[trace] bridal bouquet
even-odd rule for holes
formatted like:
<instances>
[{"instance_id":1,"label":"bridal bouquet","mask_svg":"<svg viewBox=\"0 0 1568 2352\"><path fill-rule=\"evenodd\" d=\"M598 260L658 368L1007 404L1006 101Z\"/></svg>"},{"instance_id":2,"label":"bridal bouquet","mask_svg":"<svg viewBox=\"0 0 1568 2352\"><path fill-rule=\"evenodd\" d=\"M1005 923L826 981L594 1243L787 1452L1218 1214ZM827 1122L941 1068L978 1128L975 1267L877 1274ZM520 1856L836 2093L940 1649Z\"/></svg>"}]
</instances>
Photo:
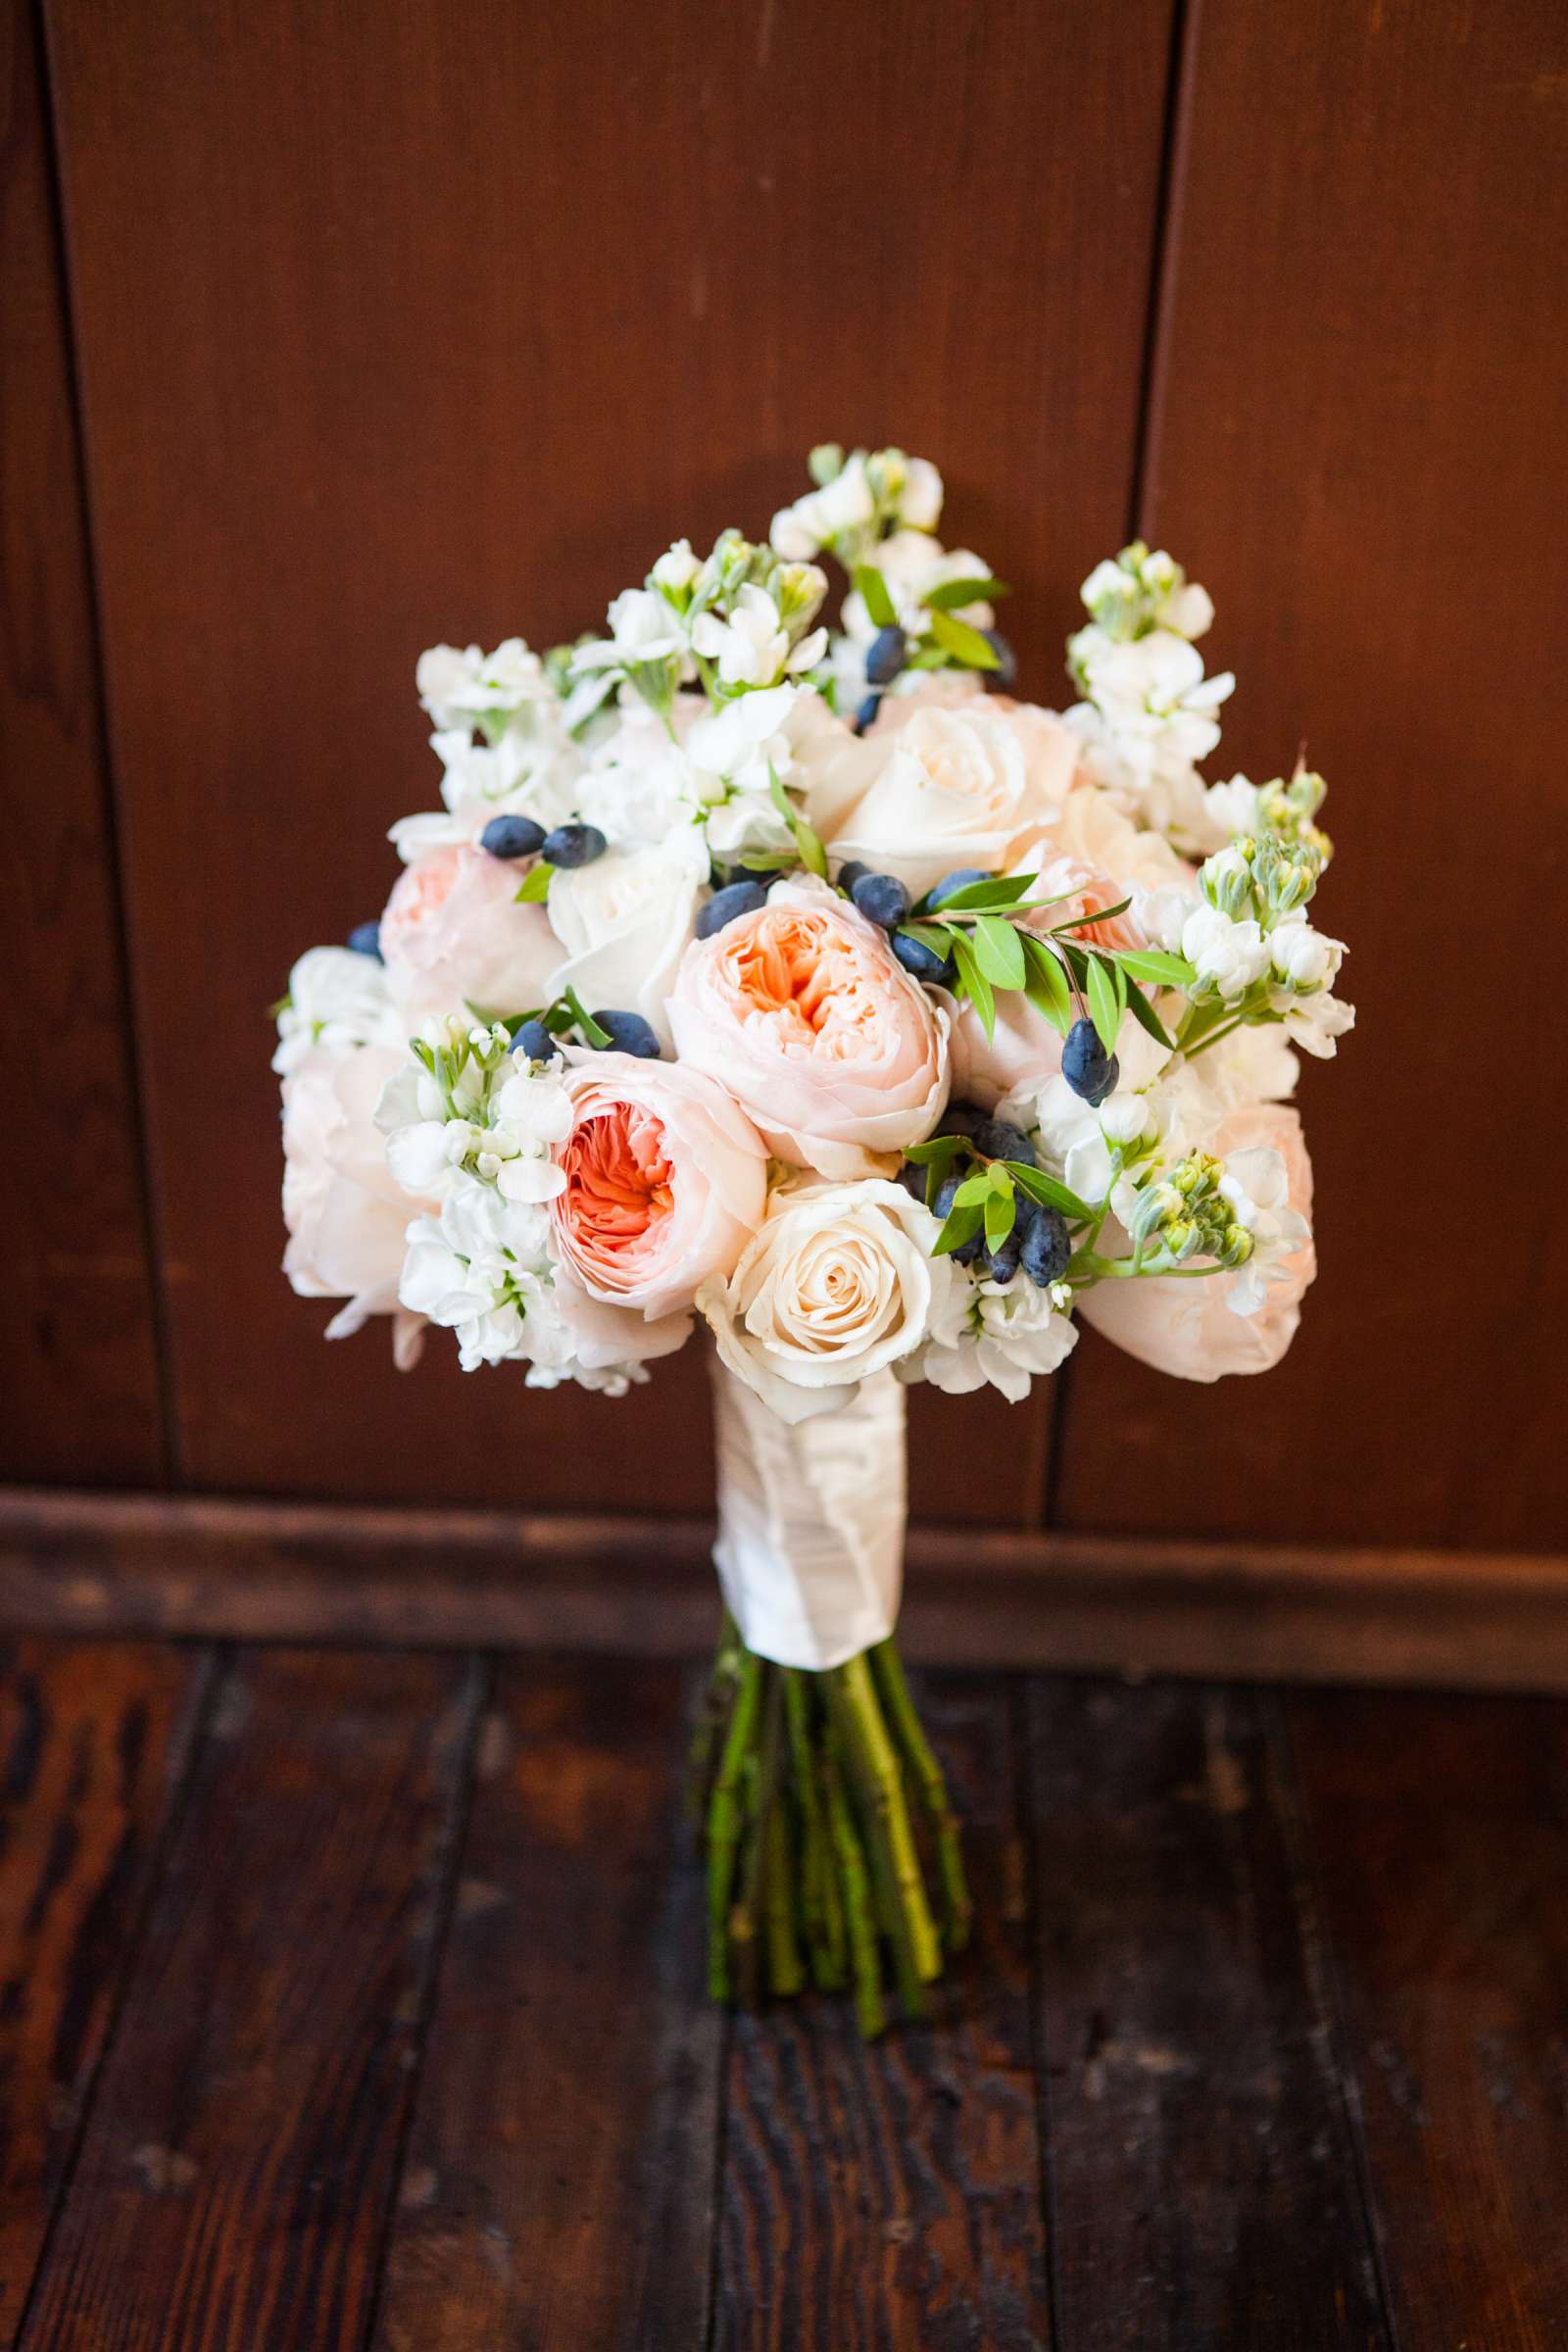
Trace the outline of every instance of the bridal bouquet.
<instances>
[{"instance_id":1,"label":"bridal bouquet","mask_svg":"<svg viewBox=\"0 0 1568 2352\"><path fill-rule=\"evenodd\" d=\"M1310 919L1328 856L1317 774L1204 782L1232 676L1203 674L1210 601L1168 556L1136 543L1091 572L1066 661L1077 699L1060 714L1020 700L997 611L1007 592L980 558L937 539L944 485L928 462L827 446L810 455L812 485L755 543L728 529L705 556L679 540L609 607L607 633L548 650L435 647L416 669L441 772L440 807L391 826L403 869L379 918L300 958L278 1013L289 1278L300 1294L343 1298L330 1338L386 1313L405 1365L432 1324L454 1333L464 1368L516 1362L530 1387L572 1381L616 1396L706 1325L714 1376L724 1629L696 1762L709 1844L710 1987L721 1998L848 1984L868 2034L883 2024L888 1979L911 2015L969 1923L956 1826L894 1648L905 1514L906 1385L1022 1397L1068 1357L1080 1315L1146 1363L1194 1380L1267 1369L1289 1345L1313 1269L1310 1165L1293 1107L1298 1050L1329 1057L1353 1015L1335 988L1345 949ZM836 629L823 623L830 557L848 577Z\"/></svg>"}]
</instances>

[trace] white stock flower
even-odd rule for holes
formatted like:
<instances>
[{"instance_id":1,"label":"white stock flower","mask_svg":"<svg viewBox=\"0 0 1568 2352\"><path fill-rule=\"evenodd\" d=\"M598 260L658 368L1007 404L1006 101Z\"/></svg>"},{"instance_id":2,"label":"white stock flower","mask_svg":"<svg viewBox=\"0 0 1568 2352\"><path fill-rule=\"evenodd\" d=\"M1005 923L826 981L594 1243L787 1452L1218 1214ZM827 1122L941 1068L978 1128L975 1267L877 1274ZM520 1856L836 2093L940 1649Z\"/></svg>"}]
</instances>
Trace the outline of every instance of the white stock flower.
<instances>
[{"instance_id":1,"label":"white stock flower","mask_svg":"<svg viewBox=\"0 0 1568 2352\"><path fill-rule=\"evenodd\" d=\"M1283 1029L1291 1043L1317 1058L1333 1058L1337 1051L1337 1040L1354 1026L1355 1012L1353 1005L1323 989L1304 997L1280 996L1278 1008L1283 1009Z\"/></svg>"},{"instance_id":2,"label":"white stock flower","mask_svg":"<svg viewBox=\"0 0 1568 2352\"><path fill-rule=\"evenodd\" d=\"M907 461L906 477L898 502L899 517L906 526L929 533L935 530L940 520L944 498L943 478L937 466L928 460L913 458Z\"/></svg>"},{"instance_id":3,"label":"white stock flower","mask_svg":"<svg viewBox=\"0 0 1568 2352\"><path fill-rule=\"evenodd\" d=\"M1204 796L1205 810L1215 832L1226 839L1255 832L1258 820L1259 790L1245 774L1238 773L1227 781L1207 786Z\"/></svg>"},{"instance_id":4,"label":"white stock flower","mask_svg":"<svg viewBox=\"0 0 1568 2352\"><path fill-rule=\"evenodd\" d=\"M281 1075L288 1074L316 1048L342 1054L362 1046L400 1047L406 1040L406 1027L391 1003L384 967L376 957L334 947L320 947L309 951L292 966L287 996L277 1014L278 1042L270 1066Z\"/></svg>"},{"instance_id":5,"label":"white stock flower","mask_svg":"<svg viewBox=\"0 0 1568 2352\"><path fill-rule=\"evenodd\" d=\"M1278 923L1269 937L1271 966L1283 984L1292 991L1311 991L1333 985L1347 952L1344 944L1313 929L1303 912L1297 912Z\"/></svg>"},{"instance_id":6,"label":"white stock flower","mask_svg":"<svg viewBox=\"0 0 1568 2352\"><path fill-rule=\"evenodd\" d=\"M678 594L691 586L701 568L701 564L686 537L672 544L652 567L652 577L660 588L671 593Z\"/></svg>"},{"instance_id":7,"label":"white stock flower","mask_svg":"<svg viewBox=\"0 0 1568 2352\"><path fill-rule=\"evenodd\" d=\"M1270 947L1257 922L1251 916L1238 921L1204 903L1195 906L1182 925L1180 953L1194 965L1200 983L1215 988L1226 1002L1234 1002L1269 968Z\"/></svg>"},{"instance_id":8,"label":"white stock flower","mask_svg":"<svg viewBox=\"0 0 1568 2352\"><path fill-rule=\"evenodd\" d=\"M1311 1239L1310 1224L1291 1206L1289 1170L1282 1152L1266 1147L1250 1147L1230 1153L1218 1188L1230 1204L1236 1221L1251 1234L1252 1255L1234 1272L1225 1297L1232 1313L1245 1316L1255 1314L1264 1304L1270 1283L1286 1283L1292 1278L1286 1262Z\"/></svg>"},{"instance_id":9,"label":"white stock flower","mask_svg":"<svg viewBox=\"0 0 1568 2352\"><path fill-rule=\"evenodd\" d=\"M573 673L611 666L635 666L684 655L687 643L678 619L663 596L645 587L623 590L609 606L607 615L611 639L581 647L572 657Z\"/></svg>"},{"instance_id":10,"label":"white stock flower","mask_svg":"<svg viewBox=\"0 0 1568 2352\"><path fill-rule=\"evenodd\" d=\"M933 589L952 580L990 577L990 565L970 549L945 550L925 529L907 528L896 531L868 554L866 561L882 574L899 625L914 635L928 628L931 615L920 600ZM879 632L860 592L852 589L841 610L842 626L851 638L865 644ZM995 617L993 607L982 600L961 608L959 616L978 629L991 628Z\"/></svg>"},{"instance_id":11,"label":"white stock flower","mask_svg":"<svg viewBox=\"0 0 1568 2352\"><path fill-rule=\"evenodd\" d=\"M418 659L415 675L419 699L438 731L461 729L467 731L499 717L510 717L531 702L556 700L539 659L520 637L512 637L486 656L476 644L461 650L445 643L426 650Z\"/></svg>"},{"instance_id":12,"label":"white stock flower","mask_svg":"<svg viewBox=\"0 0 1568 2352\"><path fill-rule=\"evenodd\" d=\"M1051 1289L1041 1289L1020 1273L1004 1286L987 1278L978 1282L955 1280L945 1314L928 1344L899 1376L924 1379L947 1394L961 1395L990 1384L1013 1403L1025 1400L1033 1378L1057 1370L1076 1343L1077 1331L1069 1315L1059 1310Z\"/></svg>"},{"instance_id":13,"label":"white stock flower","mask_svg":"<svg viewBox=\"0 0 1568 2352\"><path fill-rule=\"evenodd\" d=\"M939 1227L929 1212L899 1186L877 1178L848 1182L792 1184L775 1191L762 1223L726 1280L711 1281L698 1294L697 1306L712 1328L720 1359L786 1422L798 1422L845 1403L861 1381L913 1353L942 1313L955 1271L949 1259L928 1254Z\"/></svg>"},{"instance_id":14,"label":"white stock flower","mask_svg":"<svg viewBox=\"0 0 1568 2352\"><path fill-rule=\"evenodd\" d=\"M727 621L711 612L703 613L696 622L692 641L695 652L716 662L720 682L729 686L767 688L784 675L795 675L810 668L827 649L826 630L818 628L807 634L793 650L777 605L765 589L750 583L739 591Z\"/></svg>"}]
</instances>

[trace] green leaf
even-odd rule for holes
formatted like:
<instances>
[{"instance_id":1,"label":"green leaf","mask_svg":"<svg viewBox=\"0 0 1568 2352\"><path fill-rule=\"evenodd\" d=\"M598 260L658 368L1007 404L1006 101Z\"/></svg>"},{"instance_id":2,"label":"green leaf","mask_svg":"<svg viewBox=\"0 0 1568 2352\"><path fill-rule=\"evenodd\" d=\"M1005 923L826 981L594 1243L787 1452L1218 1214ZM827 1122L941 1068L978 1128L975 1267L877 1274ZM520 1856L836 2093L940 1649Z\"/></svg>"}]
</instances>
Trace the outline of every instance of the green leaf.
<instances>
[{"instance_id":1,"label":"green leaf","mask_svg":"<svg viewBox=\"0 0 1568 2352\"><path fill-rule=\"evenodd\" d=\"M1024 933L1022 939L1028 966L1024 986L1030 1004L1064 1036L1071 1024L1072 1002L1065 974L1058 958L1045 943Z\"/></svg>"},{"instance_id":2,"label":"green leaf","mask_svg":"<svg viewBox=\"0 0 1568 2352\"><path fill-rule=\"evenodd\" d=\"M973 927L973 947L979 966L996 986L1009 990L1022 989L1026 976L1025 954L1016 931L1011 924L995 914L981 914Z\"/></svg>"},{"instance_id":3,"label":"green leaf","mask_svg":"<svg viewBox=\"0 0 1568 2352\"><path fill-rule=\"evenodd\" d=\"M994 1038L996 1017L995 1000L990 982L980 968L969 943L959 934L954 933L952 951L962 988L974 1004L988 1041Z\"/></svg>"},{"instance_id":4,"label":"green leaf","mask_svg":"<svg viewBox=\"0 0 1568 2352\"><path fill-rule=\"evenodd\" d=\"M944 958L951 956L955 939L963 936L950 927L934 921L920 920L900 925L900 935L911 937Z\"/></svg>"},{"instance_id":5,"label":"green leaf","mask_svg":"<svg viewBox=\"0 0 1568 2352\"><path fill-rule=\"evenodd\" d=\"M1009 1161L1004 1163L1016 1187L1044 1205L1054 1207L1073 1221L1091 1222L1095 1211L1066 1186L1044 1171L1020 1162Z\"/></svg>"},{"instance_id":6,"label":"green leaf","mask_svg":"<svg viewBox=\"0 0 1568 2352\"><path fill-rule=\"evenodd\" d=\"M1070 921L1054 927L1053 936L1065 932L1069 933L1082 930L1093 924L1107 920L1127 910L1131 904L1130 898L1125 898L1114 905L1077 917Z\"/></svg>"},{"instance_id":7,"label":"green leaf","mask_svg":"<svg viewBox=\"0 0 1568 2352\"><path fill-rule=\"evenodd\" d=\"M1022 876L1001 876L963 885L945 898L935 913L943 917L955 913L1015 906L1026 895L1038 876L1032 875Z\"/></svg>"},{"instance_id":8,"label":"green leaf","mask_svg":"<svg viewBox=\"0 0 1568 2352\"><path fill-rule=\"evenodd\" d=\"M978 630L948 612L936 610L931 616L931 636L957 662L970 667L993 670L1000 668L1000 660L995 650Z\"/></svg>"},{"instance_id":9,"label":"green leaf","mask_svg":"<svg viewBox=\"0 0 1568 2352\"><path fill-rule=\"evenodd\" d=\"M777 850L758 850L745 851L734 861L750 872L759 873L775 870L787 854Z\"/></svg>"},{"instance_id":10,"label":"green leaf","mask_svg":"<svg viewBox=\"0 0 1568 2352\"><path fill-rule=\"evenodd\" d=\"M1097 1033L1107 1054L1113 1053L1121 1018L1112 971L1096 956L1089 957L1086 990L1089 1012Z\"/></svg>"},{"instance_id":11,"label":"green leaf","mask_svg":"<svg viewBox=\"0 0 1568 2352\"><path fill-rule=\"evenodd\" d=\"M539 859L527 872L515 894L514 904L535 904L545 901L555 868L547 860Z\"/></svg>"},{"instance_id":12,"label":"green leaf","mask_svg":"<svg viewBox=\"0 0 1568 2352\"><path fill-rule=\"evenodd\" d=\"M599 1025L583 1005L574 989L568 987L564 993L564 1001L574 1022L589 1045L600 1050L610 1047L612 1040L609 1032Z\"/></svg>"},{"instance_id":13,"label":"green leaf","mask_svg":"<svg viewBox=\"0 0 1568 2352\"><path fill-rule=\"evenodd\" d=\"M865 603L869 617L878 629L897 625L898 615L882 573L873 565L862 564L855 566L853 574L854 584Z\"/></svg>"},{"instance_id":14,"label":"green leaf","mask_svg":"<svg viewBox=\"0 0 1568 2352\"><path fill-rule=\"evenodd\" d=\"M986 1202L984 1212L984 1224L987 1249L994 1250L999 1248L1012 1228L1016 1212L1016 1205L1009 1189L1005 1197L993 1193Z\"/></svg>"},{"instance_id":15,"label":"green leaf","mask_svg":"<svg viewBox=\"0 0 1568 2352\"><path fill-rule=\"evenodd\" d=\"M1174 1041L1170 1038L1149 1000L1140 989L1134 987L1128 993L1127 1007L1147 1033L1168 1051L1174 1050Z\"/></svg>"},{"instance_id":16,"label":"green leaf","mask_svg":"<svg viewBox=\"0 0 1568 2352\"><path fill-rule=\"evenodd\" d=\"M996 601L1011 593L1009 585L990 576L967 576L947 581L928 592L921 601L926 608L934 611L953 612L974 603Z\"/></svg>"},{"instance_id":17,"label":"green leaf","mask_svg":"<svg viewBox=\"0 0 1568 2352\"><path fill-rule=\"evenodd\" d=\"M827 861L822 843L790 802L776 771L769 763L770 796L776 808L788 826L802 861L809 871L823 879L827 877Z\"/></svg>"},{"instance_id":18,"label":"green leaf","mask_svg":"<svg viewBox=\"0 0 1568 2352\"><path fill-rule=\"evenodd\" d=\"M965 1179L958 1187L955 1196L955 1205L966 1206L983 1203L992 1192L988 1169L982 1169Z\"/></svg>"},{"instance_id":19,"label":"green leaf","mask_svg":"<svg viewBox=\"0 0 1568 2352\"><path fill-rule=\"evenodd\" d=\"M1189 988L1196 982L1197 974L1193 965L1178 956L1156 951L1116 951L1114 959L1130 977L1163 986Z\"/></svg>"},{"instance_id":20,"label":"green leaf","mask_svg":"<svg viewBox=\"0 0 1568 2352\"><path fill-rule=\"evenodd\" d=\"M1012 1180L1004 1161L992 1160L986 1164L985 1175L992 1192L1000 1198L1011 1199L1013 1190Z\"/></svg>"},{"instance_id":21,"label":"green leaf","mask_svg":"<svg viewBox=\"0 0 1568 2352\"><path fill-rule=\"evenodd\" d=\"M968 1149L967 1139L956 1136L938 1136L922 1144L906 1147L904 1152L905 1158L917 1164L946 1160Z\"/></svg>"},{"instance_id":22,"label":"green leaf","mask_svg":"<svg viewBox=\"0 0 1568 2352\"><path fill-rule=\"evenodd\" d=\"M933 1247L932 1254L947 1253L962 1246L982 1230L983 1212L979 1207L955 1205L944 1224Z\"/></svg>"}]
</instances>

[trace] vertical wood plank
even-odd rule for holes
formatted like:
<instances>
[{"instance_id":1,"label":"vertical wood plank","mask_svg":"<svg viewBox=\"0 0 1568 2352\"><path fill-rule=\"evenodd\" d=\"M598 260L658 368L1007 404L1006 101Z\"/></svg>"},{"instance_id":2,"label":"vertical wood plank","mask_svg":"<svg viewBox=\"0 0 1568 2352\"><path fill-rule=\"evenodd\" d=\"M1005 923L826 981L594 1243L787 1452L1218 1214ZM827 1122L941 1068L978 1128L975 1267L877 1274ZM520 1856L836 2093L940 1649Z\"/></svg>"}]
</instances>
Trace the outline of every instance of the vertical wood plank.
<instances>
[{"instance_id":1,"label":"vertical wood plank","mask_svg":"<svg viewBox=\"0 0 1568 2352\"><path fill-rule=\"evenodd\" d=\"M27 1642L6 1650L0 1667L0 2343L11 2345L59 2191L147 1891L159 1840L182 1774L207 1662L203 1653L154 1645L50 1645Z\"/></svg>"},{"instance_id":2,"label":"vertical wood plank","mask_svg":"<svg viewBox=\"0 0 1568 2352\"><path fill-rule=\"evenodd\" d=\"M1560 2343L1568 2300L1568 2237L1563 2227L1568 2152L1564 2028L1568 2021L1568 1712L1559 1702L1317 1691L1291 1697L1289 1712L1364 2120L1372 2193L1400 2344L1468 2343L1491 2352L1544 2352Z\"/></svg>"},{"instance_id":3,"label":"vertical wood plank","mask_svg":"<svg viewBox=\"0 0 1568 2352\"><path fill-rule=\"evenodd\" d=\"M394 874L384 826L436 792L410 679L422 644L524 630L541 645L587 626L678 530L700 541L733 518L760 529L825 433L929 451L952 476L952 527L1016 583L1026 676L1054 695L1076 581L1122 528L1129 492L1171 0L1129 0L1115 13L1023 0L959 11L931 0L865 6L592 1L554 13L474 0L459 41L436 0L334 7L49 0L138 982L149 1014L148 1068L171 1266L176 1395L194 1477L250 1491L506 1501L517 1494L517 1422L528 1428L526 1490L541 1505L581 1501L586 1458L601 1501L689 1508L711 1492L702 1368L686 1360L615 1409L495 1375L465 1381L442 1345L411 1383L396 1380L377 1334L345 1354L319 1347L320 1307L292 1299L276 1274L276 1112L261 1016L296 951L376 909ZM986 1443L952 1446L938 1499L945 1517L1033 1518L1041 1445L999 1403L972 1410ZM246 1332L245 1377L233 1376L233 1329ZM189 1118L191 1072L202 1072L202 1118Z\"/></svg>"},{"instance_id":4,"label":"vertical wood plank","mask_svg":"<svg viewBox=\"0 0 1568 2352\"><path fill-rule=\"evenodd\" d=\"M1064 2352L1225 2346L1228 2352L1383 2351L1389 2344L1375 2284L1373 2252L1338 2082L1314 1923L1303 1907L1269 1699L1244 1692L1170 1686L1131 1690L1042 1681L1032 1685L1036 1860L1055 2302Z\"/></svg>"},{"instance_id":5,"label":"vertical wood plank","mask_svg":"<svg viewBox=\"0 0 1568 2352\"><path fill-rule=\"evenodd\" d=\"M476 2352L477 2346L526 2345L538 2352L645 2352L703 2343L710 2256L721 2020L703 2000L701 1873L681 1849L686 1677L671 1665L602 1661L576 1666L545 1661L506 1663L483 1731L474 1804L403 2176L375 2336L376 2352Z\"/></svg>"},{"instance_id":6,"label":"vertical wood plank","mask_svg":"<svg viewBox=\"0 0 1568 2352\"><path fill-rule=\"evenodd\" d=\"M0 730L14 841L5 918L5 1017L0 1023L0 1085L10 1141L0 1156L0 1226L7 1238L6 1279L0 1286L0 1355L12 1375L0 1430L0 1478L156 1485L165 1471L144 1201L129 1060L130 1010L125 996L86 539L34 0L5 0L0 12Z\"/></svg>"},{"instance_id":7,"label":"vertical wood plank","mask_svg":"<svg viewBox=\"0 0 1568 2352\"><path fill-rule=\"evenodd\" d=\"M333 2352L363 2340L406 2107L429 1966L476 1713L478 1681L471 1665L417 1656L272 1652L244 1657L220 1687L193 1800L174 1844L22 2339L28 2352L158 2352L199 2342L203 2352Z\"/></svg>"},{"instance_id":8,"label":"vertical wood plank","mask_svg":"<svg viewBox=\"0 0 1568 2352\"><path fill-rule=\"evenodd\" d=\"M1361 1542L1373 1494L1381 1538L1400 1543L1556 1548L1563 1541L1568 1385L1540 1378L1539 1336L1568 1315L1568 1233L1545 1189L1525 1185L1510 1205L1506 1238L1455 1313L1435 1307L1429 1249L1396 1238L1454 1234L1470 1171L1494 1159L1500 1132L1528 1156L1523 1097L1557 1102L1568 1088L1568 1036L1549 987L1501 991L1490 945L1448 969L1432 925L1497 908L1509 942L1555 940L1568 918L1568 859L1560 820L1560 616L1568 601L1568 542L1551 521L1568 501L1568 376L1561 366L1562 287L1568 279L1568 15L1547 0L1478 10L1455 0L1329 0L1288 9L1207 0L1194 8L1143 526L1208 584L1219 606L1210 664L1239 673L1211 774L1288 772L1302 741L1332 786L1326 820L1341 849L1313 911L1352 948L1344 981L1361 1018L1331 1071L1306 1065L1301 1103L1316 1167L1320 1269L1292 1356L1264 1381L1180 1389L1085 1335L1057 1450L1059 1517L1072 1528ZM1398 1161L1396 1215L1380 1193L1390 1148Z\"/></svg>"},{"instance_id":9,"label":"vertical wood plank","mask_svg":"<svg viewBox=\"0 0 1568 2352\"><path fill-rule=\"evenodd\" d=\"M988 2352L1042 2352L1051 2344L1029 1991L1026 1870L1021 1836L1014 1691L1004 1677L923 1681L919 1703L965 1822L965 1852L978 1913L974 1947L939 1993L939 2015L927 2028L899 2027L874 2046L861 2043L848 2000L811 1996L736 2020L730 2066L713 2352L792 2352L830 2345L834 2352L938 2352L982 2344Z\"/></svg>"}]
</instances>

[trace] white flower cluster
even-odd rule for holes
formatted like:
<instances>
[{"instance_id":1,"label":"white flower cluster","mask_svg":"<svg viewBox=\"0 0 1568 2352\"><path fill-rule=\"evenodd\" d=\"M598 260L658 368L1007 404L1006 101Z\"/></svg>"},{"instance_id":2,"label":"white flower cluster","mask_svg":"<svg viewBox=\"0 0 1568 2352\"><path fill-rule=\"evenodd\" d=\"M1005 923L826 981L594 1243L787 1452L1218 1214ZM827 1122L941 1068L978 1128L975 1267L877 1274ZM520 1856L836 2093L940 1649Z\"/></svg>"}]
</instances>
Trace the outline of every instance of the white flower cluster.
<instances>
[{"instance_id":1,"label":"white flower cluster","mask_svg":"<svg viewBox=\"0 0 1568 2352\"><path fill-rule=\"evenodd\" d=\"M1312 1266L1309 1167L1293 1108L1297 1047L1327 1056L1354 1016L1335 991L1346 950L1308 912L1329 857L1318 776L1204 782L1231 676L1206 677L1195 643L1211 623L1210 600L1166 554L1137 544L1091 572L1068 665L1083 699L1063 714L1012 698L1012 656L996 623L1006 589L975 552L939 542L944 487L936 467L902 451L813 451L810 487L756 542L728 529L704 557L680 539L609 607L605 633L538 656L521 640L425 653L416 679L442 771L440 806L393 825L404 868L379 920L300 958L279 1015L290 1278L303 1293L345 1299L334 1333L393 1311L404 1356L425 1322L454 1331L463 1366L518 1361L530 1383L622 1390L706 1318L724 1363L788 1420L832 1410L876 1373L1020 1397L1071 1351L1079 1311L1137 1355L1194 1379L1264 1368L1288 1343ZM823 623L827 557L848 574L836 626Z\"/></svg>"}]
</instances>

